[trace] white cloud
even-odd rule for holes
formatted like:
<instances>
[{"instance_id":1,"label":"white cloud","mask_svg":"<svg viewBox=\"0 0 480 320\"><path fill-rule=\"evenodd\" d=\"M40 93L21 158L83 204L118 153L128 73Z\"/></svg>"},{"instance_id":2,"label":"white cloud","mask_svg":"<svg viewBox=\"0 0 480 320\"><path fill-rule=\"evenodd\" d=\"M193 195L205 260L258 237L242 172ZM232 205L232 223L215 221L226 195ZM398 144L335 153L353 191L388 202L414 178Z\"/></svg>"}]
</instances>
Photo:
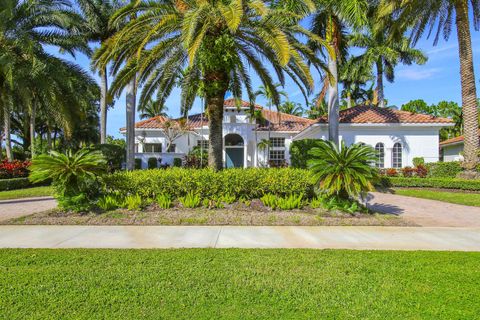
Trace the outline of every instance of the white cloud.
<instances>
[{"instance_id":1,"label":"white cloud","mask_svg":"<svg viewBox=\"0 0 480 320\"><path fill-rule=\"evenodd\" d=\"M403 69L399 70L397 74L399 78L405 79L408 80L421 80L430 79L437 75L440 71L440 69L436 68L426 68L410 67Z\"/></svg>"}]
</instances>

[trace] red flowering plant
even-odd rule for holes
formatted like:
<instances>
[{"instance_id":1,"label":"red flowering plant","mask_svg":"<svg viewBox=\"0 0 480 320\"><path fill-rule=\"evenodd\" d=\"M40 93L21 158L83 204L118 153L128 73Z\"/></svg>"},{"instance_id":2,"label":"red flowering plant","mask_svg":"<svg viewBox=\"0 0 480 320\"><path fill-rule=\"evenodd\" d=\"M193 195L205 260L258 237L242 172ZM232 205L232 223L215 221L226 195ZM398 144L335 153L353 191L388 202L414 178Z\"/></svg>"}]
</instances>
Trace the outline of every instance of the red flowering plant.
<instances>
[{"instance_id":1,"label":"red flowering plant","mask_svg":"<svg viewBox=\"0 0 480 320\"><path fill-rule=\"evenodd\" d=\"M13 160L15 161L2 160L0 163L0 179L18 178L22 177L26 177L29 175L29 171L28 167L31 165L30 161L25 161Z\"/></svg>"}]
</instances>

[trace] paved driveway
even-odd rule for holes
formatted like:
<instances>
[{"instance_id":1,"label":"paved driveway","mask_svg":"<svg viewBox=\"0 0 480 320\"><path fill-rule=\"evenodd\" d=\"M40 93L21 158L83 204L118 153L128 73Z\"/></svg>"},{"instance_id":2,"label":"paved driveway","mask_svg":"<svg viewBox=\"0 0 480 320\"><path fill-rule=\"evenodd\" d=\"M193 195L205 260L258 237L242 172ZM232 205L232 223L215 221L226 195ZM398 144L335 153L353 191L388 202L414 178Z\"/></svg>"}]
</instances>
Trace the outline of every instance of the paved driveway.
<instances>
[{"instance_id":1,"label":"paved driveway","mask_svg":"<svg viewBox=\"0 0 480 320\"><path fill-rule=\"evenodd\" d=\"M20 199L4 200L0 201L0 222L10 219L28 215L52 209L57 206L56 201L51 197L39 197L35 198L28 198Z\"/></svg>"},{"instance_id":2,"label":"paved driveway","mask_svg":"<svg viewBox=\"0 0 480 320\"><path fill-rule=\"evenodd\" d=\"M465 206L432 200L403 196L386 193L380 193L374 192L370 194L368 201L368 207L376 211L398 215L404 219L414 223L419 226L432 227L480 227L480 207Z\"/></svg>"}]
</instances>

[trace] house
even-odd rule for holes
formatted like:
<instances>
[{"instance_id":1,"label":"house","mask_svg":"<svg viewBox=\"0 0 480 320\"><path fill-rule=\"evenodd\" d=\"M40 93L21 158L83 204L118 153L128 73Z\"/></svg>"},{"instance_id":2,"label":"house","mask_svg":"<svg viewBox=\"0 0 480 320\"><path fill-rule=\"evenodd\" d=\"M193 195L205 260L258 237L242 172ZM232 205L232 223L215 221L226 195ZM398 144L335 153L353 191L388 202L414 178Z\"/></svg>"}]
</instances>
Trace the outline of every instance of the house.
<instances>
[{"instance_id":1,"label":"house","mask_svg":"<svg viewBox=\"0 0 480 320\"><path fill-rule=\"evenodd\" d=\"M378 167L399 167L411 166L413 158L422 157L428 162L439 161L439 129L454 125L450 119L435 117L390 109L365 106L358 106L340 112L340 138L348 144L363 143L372 146L379 152ZM223 124L224 146L224 167L258 167L290 163L289 147L293 141L303 139L327 139L328 126L326 117L313 120L269 110L258 105L254 106L263 115L263 120L254 120L250 115L250 103L243 101L238 108L233 99L226 99ZM157 158L164 164L173 164L174 158L182 158L195 147L208 148L208 121L205 114L195 114L188 117L187 121L188 129L172 142L164 134L166 118L160 116L135 123L136 158L142 159L142 167L147 167L148 158ZM262 148L262 141L270 141L269 148Z\"/></svg>"},{"instance_id":2,"label":"house","mask_svg":"<svg viewBox=\"0 0 480 320\"><path fill-rule=\"evenodd\" d=\"M459 136L444 141L440 143L440 149L442 157L444 162L459 161L463 161L463 154L462 156L464 145L464 136ZM480 139L480 129L479 131L479 141Z\"/></svg>"}]
</instances>

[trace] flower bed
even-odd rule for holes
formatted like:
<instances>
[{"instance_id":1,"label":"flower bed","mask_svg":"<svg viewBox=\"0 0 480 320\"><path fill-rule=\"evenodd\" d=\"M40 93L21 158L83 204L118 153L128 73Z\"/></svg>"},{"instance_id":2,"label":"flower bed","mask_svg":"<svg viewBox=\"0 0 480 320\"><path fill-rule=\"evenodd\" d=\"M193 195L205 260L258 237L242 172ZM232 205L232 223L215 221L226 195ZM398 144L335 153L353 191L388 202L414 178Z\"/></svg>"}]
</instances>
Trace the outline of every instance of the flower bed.
<instances>
[{"instance_id":1,"label":"flower bed","mask_svg":"<svg viewBox=\"0 0 480 320\"><path fill-rule=\"evenodd\" d=\"M0 179L6 179L19 178L28 177L29 173L28 169L31 163L28 161L22 161L16 160L9 162L8 160L4 160L0 162Z\"/></svg>"}]
</instances>

